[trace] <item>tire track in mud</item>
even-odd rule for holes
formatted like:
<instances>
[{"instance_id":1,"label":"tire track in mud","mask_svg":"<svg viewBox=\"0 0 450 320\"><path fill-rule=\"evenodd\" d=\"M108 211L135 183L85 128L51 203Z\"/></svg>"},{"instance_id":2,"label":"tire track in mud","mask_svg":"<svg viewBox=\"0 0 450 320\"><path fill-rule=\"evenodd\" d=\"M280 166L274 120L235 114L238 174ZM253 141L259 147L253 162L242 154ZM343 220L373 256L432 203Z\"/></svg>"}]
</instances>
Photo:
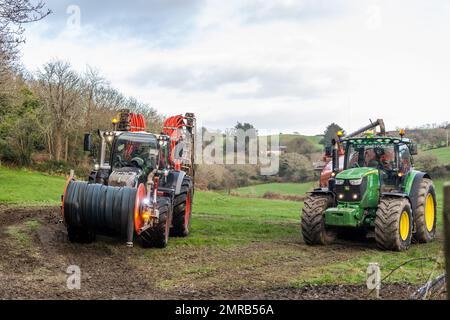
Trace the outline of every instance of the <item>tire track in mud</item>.
<instances>
[{"instance_id":1,"label":"tire track in mud","mask_svg":"<svg viewBox=\"0 0 450 320\"><path fill-rule=\"evenodd\" d=\"M366 292L364 286L307 286L300 288L290 287L290 281L295 278L307 276L309 272L320 266L336 263L365 254L371 250L371 245L343 241L329 247L308 247L297 237L290 237L277 241L248 243L237 246L211 246L171 245L165 250L143 249L137 243L133 249L126 247L123 242L103 237L93 244L85 245L73 244L68 241L64 226L60 222L59 207L12 208L2 206L0 210L0 299L325 299L364 299ZM69 265L79 265L82 273L81 290L68 290L66 286L67 275L66 270ZM385 298L407 298L413 287L406 285L389 285L385 287ZM28 231L28 241L20 242L12 237L9 228L23 228L24 233ZM26 227L28 221L39 221L38 227L30 231Z\"/></svg>"},{"instance_id":2,"label":"tire track in mud","mask_svg":"<svg viewBox=\"0 0 450 320\"><path fill-rule=\"evenodd\" d=\"M151 283L142 281L128 261L133 257L132 252L121 243L110 243L101 241L90 245L82 245L72 244L68 242L64 226L59 221L59 209L54 207L38 208L8 208L2 207L0 211L0 250L1 254L0 267L0 299L129 299L140 298L144 292L149 297L159 298L156 293L150 291ZM28 245L19 244L11 238L7 231L10 226L20 226L28 220L38 220L41 226L29 235L31 241ZM66 270L69 265L78 265L81 269L81 290L69 290L66 285L67 277Z\"/></svg>"}]
</instances>

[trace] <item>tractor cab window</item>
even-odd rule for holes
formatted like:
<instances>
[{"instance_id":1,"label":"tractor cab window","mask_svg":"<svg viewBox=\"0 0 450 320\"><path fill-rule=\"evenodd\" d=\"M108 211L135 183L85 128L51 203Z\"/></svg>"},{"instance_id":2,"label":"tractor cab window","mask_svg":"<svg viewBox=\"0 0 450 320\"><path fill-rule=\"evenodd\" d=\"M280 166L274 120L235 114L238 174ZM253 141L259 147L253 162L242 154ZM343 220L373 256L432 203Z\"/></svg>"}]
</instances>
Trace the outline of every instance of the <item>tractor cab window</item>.
<instances>
[{"instance_id":1,"label":"tractor cab window","mask_svg":"<svg viewBox=\"0 0 450 320\"><path fill-rule=\"evenodd\" d=\"M347 151L346 168L370 167L387 171L391 171L395 169L396 165L395 146L391 144L376 144L378 145L364 144L360 145L356 144L349 144Z\"/></svg>"},{"instance_id":2,"label":"tractor cab window","mask_svg":"<svg viewBox=\"0 0 450 320\"><path fill-rule=\"evenodd\" d=\"M399 150L399 172L400 172L404 175L411 171L412 167L411 155L409 149L407 145L400 145Z\"/></svg>"},{"instance_id":3,"label":"tractor cab window","mask_svg":"<svg viewBox=\"0 0 450 320\"><path fill-rule=\"evenodd\" d=\"M114 145L114 150L112 157L113 170L128 167L132 167L141 169L145 171L148 171L156 166L158 153L157 146L157 139L152 135L127 134L123 134L118 137Z\"/></svg>"}]
</instances>

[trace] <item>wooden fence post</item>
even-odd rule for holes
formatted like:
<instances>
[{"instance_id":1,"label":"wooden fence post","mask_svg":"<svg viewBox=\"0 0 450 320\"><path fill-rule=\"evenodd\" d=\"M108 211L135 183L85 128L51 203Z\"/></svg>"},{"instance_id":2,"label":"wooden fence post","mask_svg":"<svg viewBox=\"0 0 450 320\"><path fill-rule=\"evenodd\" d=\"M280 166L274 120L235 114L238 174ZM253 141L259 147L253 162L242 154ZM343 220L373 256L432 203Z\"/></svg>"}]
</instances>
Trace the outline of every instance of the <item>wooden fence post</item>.
<instances>
[{"instance_id":1,"label":"wooden fence post","mask_svg":"<svg viewBox=\"0 0 450 320\"><path fill-rule=\"evenodd\" d=\"M444 187L444 220L445 242L445 252L446 264L447 284L447 299L450 300L450 281L449 277L450 273L450 184L446 184Z\"/></svg>"}]
</instances>

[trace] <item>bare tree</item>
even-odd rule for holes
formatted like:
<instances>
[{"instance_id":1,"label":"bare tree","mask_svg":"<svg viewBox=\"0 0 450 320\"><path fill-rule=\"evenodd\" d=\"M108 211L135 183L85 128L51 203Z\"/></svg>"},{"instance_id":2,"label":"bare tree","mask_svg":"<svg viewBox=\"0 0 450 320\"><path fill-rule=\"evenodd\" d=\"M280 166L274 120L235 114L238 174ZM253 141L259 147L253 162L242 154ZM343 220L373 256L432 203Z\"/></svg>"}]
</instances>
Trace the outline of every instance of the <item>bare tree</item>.
<instances>
[{"instance_id":1,"label":"bare tree","mask_svg":"<svg viewBox=\"0 0 450 320\"><path fill-rule=\"evenodd\" d=\"M16 0L0 0L0 43L20 43L24 41L23 35L24 31L23 25L29 23L38 21L49 15L52 11L44 9L45 5L44 1Z\"/></svg>"},{"instance_id":2,"label":"bare tree","mask_svg":"<svg viewBox=\"0 0 450 320\"><path fill-rule=\"evenodd\" d=\"M0 0L0 88L2 90L5 84L11 76L12 70L16 65L18 49L18 45L26 40L23 38L24 29L24 24L35 22L44 18L52 12L44 9L45 5L44 1L16 0Z\"/></svg>"},{"instance_id":3,"label":"bare tree","mask_svg":"<svg viewBox=\"0 0 450 320\"><path fill-rule=\"evenodd\" d=\"M100 76L99 71L89 66L88 66L83 78L83 88L85 98L86 110L86 130L91 131L93 128L93 114L95 110L98 103L99 93L102 87L106 84L106 80Z\"/></svg>"},{"instance_id":4,"label":"bare tree","mask_svg":"<svg viewBox=\"0 0 450 320\"><path fill-rule=\"evenodd\" d=\"M52 130L49 144L49 148L55 160L59 161L63 159L63 146L64 148L64 160L68 159L69 132L77 126L82 116L81 97L82 97L81 88L81 81L79 75L71 69L70 64L60 61L52 61L43 66L43 70L38 72L38 95L43 103L44 107L51 116L48 118L52 123Z\"/></svg>"}]
</instances>

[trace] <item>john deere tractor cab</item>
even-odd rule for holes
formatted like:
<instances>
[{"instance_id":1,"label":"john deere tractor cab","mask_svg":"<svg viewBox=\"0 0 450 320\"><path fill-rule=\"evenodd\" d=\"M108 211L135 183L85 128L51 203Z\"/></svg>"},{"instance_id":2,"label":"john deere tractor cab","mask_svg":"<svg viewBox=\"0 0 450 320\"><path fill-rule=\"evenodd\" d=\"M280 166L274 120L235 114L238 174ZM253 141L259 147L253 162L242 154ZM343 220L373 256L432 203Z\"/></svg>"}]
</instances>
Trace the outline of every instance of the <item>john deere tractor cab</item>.
<instances>
[{"instance_id":1,"label":"john deere tractor cab","mask_svg":"<svg viewBox=\"0 0 450 320\"><path fill-rule=\"evenodd\" d=\"M417 147L411 140L405 137L405 131L401 130L399 136L386 136L383 129L379 134L374 131L365 132L362 136L343 137L343 133L339 133L337 138L333 143L333 150L344 148L344 168L339 168L339 161L333 161L333 171L327 187L313 190L306 199L302 214L302 231L305 242L310 245L331 243L341 231L352 228L356 228L374 234L378 247L385 250L403 251L409 248L413 239L422 243L434 241L436 232L436 198L433 184L429 174L413 170L413 155L417 154ZM332 156L337 157L335 152Z\"/></svg>"}]
</instances>

